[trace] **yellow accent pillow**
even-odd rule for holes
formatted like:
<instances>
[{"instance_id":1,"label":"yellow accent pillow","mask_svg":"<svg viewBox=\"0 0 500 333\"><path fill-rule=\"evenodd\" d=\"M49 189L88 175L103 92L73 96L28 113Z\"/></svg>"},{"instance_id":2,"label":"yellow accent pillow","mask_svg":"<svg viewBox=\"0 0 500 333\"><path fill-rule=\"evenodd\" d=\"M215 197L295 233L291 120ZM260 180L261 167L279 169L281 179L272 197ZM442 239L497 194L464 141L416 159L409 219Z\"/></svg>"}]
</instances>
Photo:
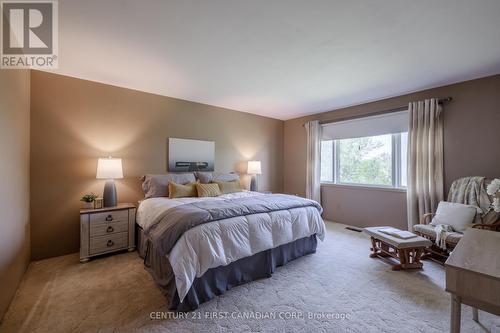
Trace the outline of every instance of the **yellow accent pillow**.
<instances>
[{"instance_id":1,"label":"yellow accent pillow","mask_svg":"<svg viewBox=\"0 0 500 333\"><path fill-rule=\"evenodd\" d=\"M220 191L224 194L239 192L243 191L242 190L241 186L239 182L240 181L232 181L228 182L213 182L219 185Z\"/></svg>"},{"instance_id":2,"label":"yellow accent pillow","mask_svg":"<svg viewBox=\"0 0 500 333\"><path fill-rule=\"evenodd\" d=\"M192 197L197 197L197 189L196 187L197 183L189 183L184 185L182 184L178 184L173 182L169 182L168 184L169 194L169 198L173 198Z\"/></svg>"},{"instance_id":3,"label":"yellow accent pillow","mask_svg":"<svg viewBox=\"0 0 500 333\"><path fill-rule=\"evenodd\" d=\"M213 197L218 196L222 194L220 190L219 186L217 183L213 183L205 184L198 183L197 182L196 187L198 193L198 197Z\"/></svg>"}]
</instances>

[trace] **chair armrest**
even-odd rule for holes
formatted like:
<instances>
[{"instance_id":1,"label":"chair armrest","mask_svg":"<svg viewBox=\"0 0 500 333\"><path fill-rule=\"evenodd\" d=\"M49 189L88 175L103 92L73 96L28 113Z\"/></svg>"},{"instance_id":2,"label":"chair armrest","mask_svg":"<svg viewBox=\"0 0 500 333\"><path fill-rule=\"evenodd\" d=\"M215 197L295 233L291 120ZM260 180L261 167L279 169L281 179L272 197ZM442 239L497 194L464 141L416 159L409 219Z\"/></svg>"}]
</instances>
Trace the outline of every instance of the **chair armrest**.
<instances>
[{"instance_id":1,"label":"chair armrest","mask_svg":"<svg viewBox=\"0 0 500 333\"><path fill-rule=\"evenodd\" d=\"M423 214L421 218L420 224L422 224L426 225L431 221L433 216L435 216L435 214L433 213L425 213L427 214Z\"/></svg>"},{"instance_id":2,"label":"chair armrest","mask_svg":"<svg viewBox=\"0 0 500 333\"><path fill-rule=\"evenodd\" d=\"M500 224L476 224L472 226L472 228L486 230L492 231L496 231L500 232Z\"/></svg>"}]
</instances>

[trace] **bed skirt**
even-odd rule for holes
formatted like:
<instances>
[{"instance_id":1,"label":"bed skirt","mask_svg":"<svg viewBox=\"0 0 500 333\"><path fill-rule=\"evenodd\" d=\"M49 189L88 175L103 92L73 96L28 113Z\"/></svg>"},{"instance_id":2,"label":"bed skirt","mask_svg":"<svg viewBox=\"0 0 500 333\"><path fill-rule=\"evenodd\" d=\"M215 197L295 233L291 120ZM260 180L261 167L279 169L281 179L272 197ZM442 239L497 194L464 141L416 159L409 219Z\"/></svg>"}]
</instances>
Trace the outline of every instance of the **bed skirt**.
<instances>
[{"instance_id":1,"label":"bed skirt","mask_svg":"<svg viewBox=\"0 0 500 333\"><path fill-rule=\"evenodd\" d=\"M240 259L226 266L222 266L210 269L201 276L195 279L184 300L180 302L176 289L174 275L169 262L166 257L156 255L152 243L147 241L142 229L138 226L138 253L144 260L145 267L149 271L157 285L166 297L168 301L169 310L188 311L197 309L199 305L210 300L215 297L236 286L259 279L270 277L276 268L304 255L315 253L317 245L316 234L268 250L257 253L251 256Z\"/></svg>"}]
</instances>

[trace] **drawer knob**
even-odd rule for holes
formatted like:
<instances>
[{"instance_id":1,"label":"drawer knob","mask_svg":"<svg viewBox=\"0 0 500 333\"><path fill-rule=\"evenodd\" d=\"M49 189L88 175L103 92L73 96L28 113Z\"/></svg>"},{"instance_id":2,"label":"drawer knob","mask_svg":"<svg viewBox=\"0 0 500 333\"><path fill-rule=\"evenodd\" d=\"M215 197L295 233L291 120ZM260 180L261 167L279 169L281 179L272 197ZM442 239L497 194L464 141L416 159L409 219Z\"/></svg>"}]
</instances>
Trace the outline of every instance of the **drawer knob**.
<instances>
[{"instance_id":1,"label":"drawer knob","mask_svg":"<svg viewBox=\"0 0 500 333\"><path fill-rule=\"evenodd\" d=\"M112 240L108 240L107 245L107 247L110 247L114 245L114 242Z\"/></svg>"},{"instance_id":2,"label":"drawer knob","mask_svg":"<svg viewBox=\"0 0 500 333\"><path fill-rule=\"evenodd\" d=\"M112 226L108 226L106 230L108 233L115 231L114 230L114 228Z\"/></svg>"},{"instance_id":3,"label":"drawer knob","mask_svg":"<svg viewBox=\"0 0 500 333\"><path fill-rule=\"evenodd\" d=\"M106 218L106 221L112 221L113 219L112 215L108 215Z\"/></svg>"}]
</instances>

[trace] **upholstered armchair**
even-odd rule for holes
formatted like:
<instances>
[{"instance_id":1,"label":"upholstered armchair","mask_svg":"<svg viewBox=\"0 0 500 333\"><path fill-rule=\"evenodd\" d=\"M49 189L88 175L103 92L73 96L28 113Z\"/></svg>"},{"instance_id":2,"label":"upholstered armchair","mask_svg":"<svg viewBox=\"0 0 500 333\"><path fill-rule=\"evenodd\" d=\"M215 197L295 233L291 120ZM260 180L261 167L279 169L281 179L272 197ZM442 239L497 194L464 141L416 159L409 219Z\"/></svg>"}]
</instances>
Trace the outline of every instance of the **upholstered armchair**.
<instances>
[{"instance_id":1,"label":"upholstered armchair","mask_svg":"<svg viewBox=\"0 0 500 333\"><path fill-rule=\"evenodd\" d=\"M474 228L493 231L500 231L500 217L498 213L489 208L493 198L486 193L486 187L492 181L483 177L467 177L455 180L450 189L448 196L448 202L460 203L477 207L478 212L475 217L471 227ZM444 241L444 248L435 245L437 235L436 226L431 224L436 214L432 213L428 213L421 216L420 224L414 225L413 229L416 234L431 240L434 244L423 257L437 257L442 260L447 258L449 254L455 247L463 236L463 232L454 230L447 232ZM453 220L448 223L453 227Z\"/></svg>"}]
</instances>

